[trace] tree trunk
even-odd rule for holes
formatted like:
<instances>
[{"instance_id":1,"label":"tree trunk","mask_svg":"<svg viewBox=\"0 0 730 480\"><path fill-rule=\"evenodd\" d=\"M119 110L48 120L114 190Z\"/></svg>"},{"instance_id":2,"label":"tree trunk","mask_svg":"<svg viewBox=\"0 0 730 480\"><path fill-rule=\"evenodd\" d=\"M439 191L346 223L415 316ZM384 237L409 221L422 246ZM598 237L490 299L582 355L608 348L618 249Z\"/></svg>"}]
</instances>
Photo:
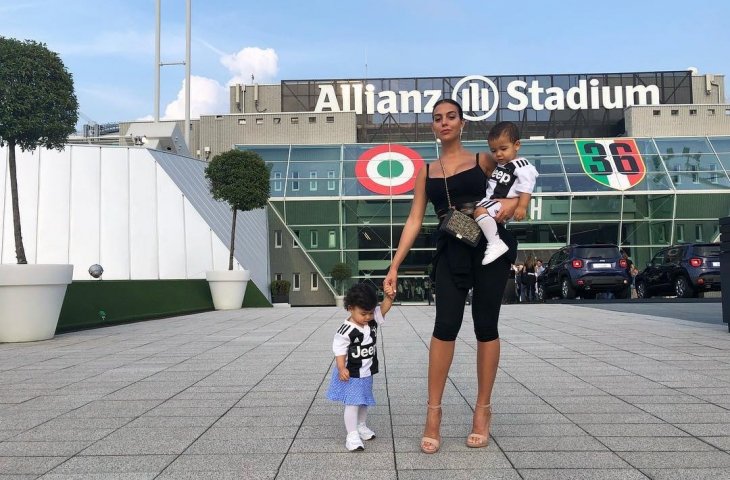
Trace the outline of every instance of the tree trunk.
<instances>
[{"instance_id":1,"label":"tree trunk","mask_svg":"<svg viewBox=\"0 0 730 480\"><path fill-rule=\"evenodd\" d=\"M23 245L20 218L18 194L16 168L15 145L15 141L8 141L9 155L9 166L11 190L14 230L17 264L27 264L27 261Z\"/></svg>"},{"instance_id":2,"label":"tree trunk","mask_svg":"<svg viewBox=\"0 0 730 480\"><path fill-rule=\"evenodd\" d=\"M234 248L235 235L236 227L236 223L237 209L232 207L233 213L232 225L231 234L230 248L229 265L229 270L233 270Z\"/></svg>"}]
</instances>

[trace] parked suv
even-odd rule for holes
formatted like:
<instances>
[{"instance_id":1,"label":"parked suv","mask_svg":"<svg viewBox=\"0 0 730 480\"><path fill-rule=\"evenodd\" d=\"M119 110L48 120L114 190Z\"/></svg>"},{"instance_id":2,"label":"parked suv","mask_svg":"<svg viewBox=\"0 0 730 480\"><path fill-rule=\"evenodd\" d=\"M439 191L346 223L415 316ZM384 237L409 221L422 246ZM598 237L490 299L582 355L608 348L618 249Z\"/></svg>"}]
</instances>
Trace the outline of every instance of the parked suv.
<instances>
[{"instance_id":1,"label":"parked suv","mask_svg":"<svg viewBox=\"0 0 730 480\"><path fill-rule=\"evenodd\" d=\"M701 292L721 290L720 277L720 244L695 243L670 246L658 252L642 271L636 277L636 290L638 298L649 298L654 295L675 295L681 298L697 297Z\"/></svg>"},{"instance_id":2,"label":"parked suv","mask_svg":"<svg viewBox=\"0 0 730 480\"><path fill-rule=\"evenodd\" d=\"M616 298L626 299L630 297L630 278L627 269L627 262L622 256L617 245L609 244L593 244L589 245L570 245L562 248L551 257L545 269L538 278L538 298L542 300L551 298L557 295L565 299L572 299L578 296L586 299L595 298L597 292L612 292Z\"/></svg>"}]
</instances>

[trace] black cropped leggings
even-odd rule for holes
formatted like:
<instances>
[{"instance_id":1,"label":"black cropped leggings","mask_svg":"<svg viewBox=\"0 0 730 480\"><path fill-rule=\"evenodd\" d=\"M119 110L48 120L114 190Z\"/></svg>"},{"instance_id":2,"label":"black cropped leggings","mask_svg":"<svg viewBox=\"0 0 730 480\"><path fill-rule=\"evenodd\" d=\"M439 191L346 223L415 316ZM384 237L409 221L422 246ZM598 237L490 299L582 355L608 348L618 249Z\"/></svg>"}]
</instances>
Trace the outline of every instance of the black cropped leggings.
<instances>
[{"instance_id":1,"label":"black cropped leggings","mask_svg":"<svg viewBox=\"0 0 730 480\"><path fill-rule=\"evenodd\" d=\"M474 279L472 302L472 315L476 339L481 342L491 341L499 338L498 329L498 320L504 291L511 266L506 254L486 266L481 265L482 253L472 256ZM459 288L454 284L449 267L449 262L442 259L436 264L436 318L433 336L441 341L455 341L462 324L468 289Z\"/></svg>"}]
</instances>

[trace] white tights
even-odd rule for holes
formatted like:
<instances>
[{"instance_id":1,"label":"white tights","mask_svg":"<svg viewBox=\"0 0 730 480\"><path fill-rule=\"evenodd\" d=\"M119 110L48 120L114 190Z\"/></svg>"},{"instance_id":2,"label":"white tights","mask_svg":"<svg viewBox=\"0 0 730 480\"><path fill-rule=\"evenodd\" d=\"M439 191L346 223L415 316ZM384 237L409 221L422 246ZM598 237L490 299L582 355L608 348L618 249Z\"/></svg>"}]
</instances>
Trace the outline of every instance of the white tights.
<instances>
[{"instance_id":1,"label":"white tights","mask_svg":"<svg viewBox=\"0 0 730 480\"><path fill-rule=\"evenodd\" d=\"M344 420L346 428L348 433L355 431L357 431L357 425L361 423L366 423L367 413L367 405L346 405L344 411Z\"/></svg>"}]
</instances>

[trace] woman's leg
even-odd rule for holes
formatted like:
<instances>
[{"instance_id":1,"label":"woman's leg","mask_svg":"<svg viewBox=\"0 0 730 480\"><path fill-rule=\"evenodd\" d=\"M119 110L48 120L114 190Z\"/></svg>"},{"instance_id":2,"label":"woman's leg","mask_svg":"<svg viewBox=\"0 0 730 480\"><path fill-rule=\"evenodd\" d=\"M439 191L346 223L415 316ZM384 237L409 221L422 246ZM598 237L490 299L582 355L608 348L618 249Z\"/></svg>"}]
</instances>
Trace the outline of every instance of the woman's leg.
<instances>
[{"instance_id":1,"label":"woman's leg","mask_svg":"<svg viewBox=\"0 0 730 480\"><path fill-rule=\"evenodd\" d=\"M432 337L430 342L428 376L428 406L435 407L441 405L445 385L453 358L455 346L455 341L445 341ZM441 417L441 409L435 408L429 408L427 412L427 417L424 432L424 437L439 438Z\"/></svg>"}]
</instances>

